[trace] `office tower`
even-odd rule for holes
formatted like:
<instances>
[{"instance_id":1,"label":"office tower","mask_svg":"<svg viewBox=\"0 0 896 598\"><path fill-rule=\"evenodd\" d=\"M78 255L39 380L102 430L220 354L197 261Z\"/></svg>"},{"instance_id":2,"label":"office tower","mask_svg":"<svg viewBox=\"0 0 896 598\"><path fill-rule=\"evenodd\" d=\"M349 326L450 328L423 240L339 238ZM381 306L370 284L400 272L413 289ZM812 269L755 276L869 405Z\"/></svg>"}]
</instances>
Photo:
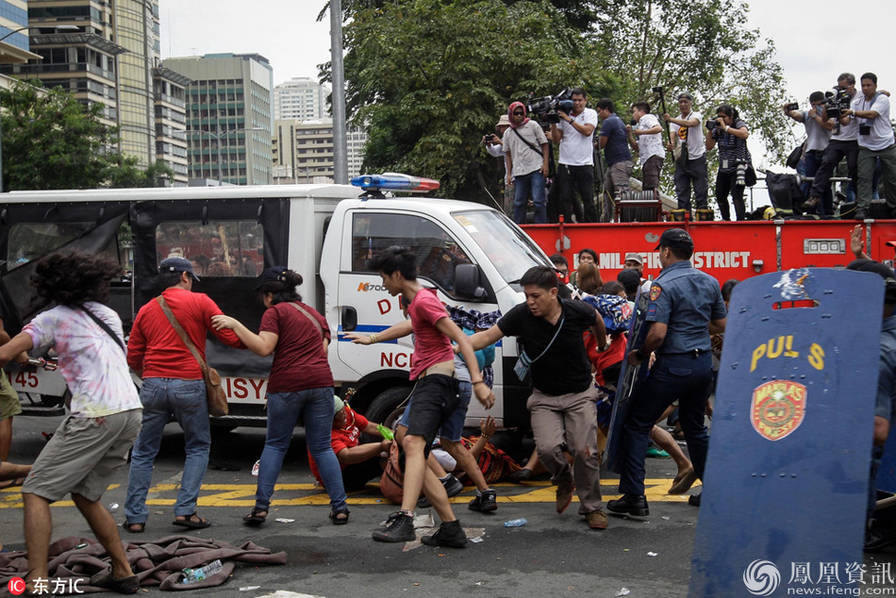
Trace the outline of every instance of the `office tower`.
<instances>
[{"instance_id":1,"label":"office tower","mask_svg":"<svg viewBox=\"0 0 896 598\"><path fill-rule=\"evenodd\" d=\"M297 77L274 87L274 120L310 120L327 118L330 114L327 105L327 99L330 93L330 87L307 77Z\"/></svg>"},{"instance_id":2,"label":"office tower","mask_svg":"<svg viewBox=\"0 0 896 598\"><path fill-rule=\"evenodd\" d=\"M153 68L154 99L155 139L156 160L168 166L174 172L172 186L184 186L188 184L189 175L188 171L186 119L186 88L192 81L187 77L163 67Z\"/></svg>"}]
</instances>

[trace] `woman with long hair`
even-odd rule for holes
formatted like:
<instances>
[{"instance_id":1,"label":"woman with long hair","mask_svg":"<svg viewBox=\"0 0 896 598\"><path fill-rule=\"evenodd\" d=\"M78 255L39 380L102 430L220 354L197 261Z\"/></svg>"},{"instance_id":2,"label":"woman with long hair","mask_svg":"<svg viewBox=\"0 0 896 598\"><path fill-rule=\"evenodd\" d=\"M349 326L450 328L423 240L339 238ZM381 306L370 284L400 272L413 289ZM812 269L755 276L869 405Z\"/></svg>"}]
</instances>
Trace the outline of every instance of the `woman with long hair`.
<instances>
[{"instance_id":1,"label":"woman with long hair","mask_svg":"<svg viewBox=\"0 0 896 598\"><path fill-rule=\"evenodd\" d=\"M349 516L340 465L331 447L331 431L334 413L333 378L327 359L327 349L330 339L330 332L325 318L311 307L303 303L295 288L302 283L302 276L281 266L272 266L263 271L258 289L259 297L267 309L262 318L258 335L253 333L237 320L225 315L212 316L212 324L217 329L230 328L248 348L260 356L275 354L267 387L267 435L259 466L255 507L243 519L247 525L260 526L267 517L274 488L297 421L303 420L309 450L315 461L330 499L331 509L330 518L334 524L346 524Z\"/></svg>"}]
</instances>

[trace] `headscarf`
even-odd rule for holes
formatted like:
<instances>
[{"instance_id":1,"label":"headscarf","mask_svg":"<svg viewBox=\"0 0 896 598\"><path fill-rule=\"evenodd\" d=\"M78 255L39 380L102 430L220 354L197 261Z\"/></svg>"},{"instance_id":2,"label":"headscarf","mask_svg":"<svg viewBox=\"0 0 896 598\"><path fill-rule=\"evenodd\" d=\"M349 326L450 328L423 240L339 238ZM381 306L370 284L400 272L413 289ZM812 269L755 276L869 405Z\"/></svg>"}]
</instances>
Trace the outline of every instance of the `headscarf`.
<instances>
[{"instance_id":1,"label":"headscarf","mask_svg":"<svg viewBox=\"0 0 896 598\"><path fill-rule=\"evenodd\" d=\"M528 123L530 119L527 116L527 111L526 106L521 102L517 101L510 104L508 108L508 117L510 121L510 128L516 128L522 126ZM513 111L518 107L522 108L524 115L523 121L519 124L515 124L513 117Z\"/></svg>"}]
</instances>

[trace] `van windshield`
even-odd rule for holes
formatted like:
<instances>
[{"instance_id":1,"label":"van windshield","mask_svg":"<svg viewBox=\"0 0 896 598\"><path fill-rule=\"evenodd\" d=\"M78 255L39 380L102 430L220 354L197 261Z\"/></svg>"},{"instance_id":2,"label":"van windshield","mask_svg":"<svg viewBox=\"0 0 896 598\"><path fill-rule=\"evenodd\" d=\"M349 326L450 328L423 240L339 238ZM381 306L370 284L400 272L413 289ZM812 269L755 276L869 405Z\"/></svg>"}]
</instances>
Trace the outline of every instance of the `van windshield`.
<instances>
[{"instance_id":1,"label":"van windshield","mask_svg":"<svg viewBox=\"0 0 896 598\"><path fill-rule=\"evenodd\" d=\"M503 279L510 284L517 284L524 273L533 266L541 265L552 267L540 250L528 236L512 224L508 218L499 212L490 210L454 212L453 217L468 233L490 259Z\"/></svg>"}]
</instances>

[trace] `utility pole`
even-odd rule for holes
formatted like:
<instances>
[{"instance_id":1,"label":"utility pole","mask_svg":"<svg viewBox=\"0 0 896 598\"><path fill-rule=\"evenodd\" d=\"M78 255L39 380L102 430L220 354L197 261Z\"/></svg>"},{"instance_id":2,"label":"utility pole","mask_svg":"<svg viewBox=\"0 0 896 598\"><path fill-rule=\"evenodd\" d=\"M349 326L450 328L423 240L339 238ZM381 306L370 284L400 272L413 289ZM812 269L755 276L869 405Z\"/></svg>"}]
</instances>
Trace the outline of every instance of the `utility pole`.
<instances>
[{"instance_id":1,"label":"utility pole","mask_svg":"<svg viewBox=\"0 0 896 598\"><path fill-rule=\"evenodd\" d=\"M333 119L334 163L334 182L338 184L348 184L345 91L343 61L342 26L342 17L341 0L330 0L331 38L332 113Z\"/></svg>"}]
</instances>

